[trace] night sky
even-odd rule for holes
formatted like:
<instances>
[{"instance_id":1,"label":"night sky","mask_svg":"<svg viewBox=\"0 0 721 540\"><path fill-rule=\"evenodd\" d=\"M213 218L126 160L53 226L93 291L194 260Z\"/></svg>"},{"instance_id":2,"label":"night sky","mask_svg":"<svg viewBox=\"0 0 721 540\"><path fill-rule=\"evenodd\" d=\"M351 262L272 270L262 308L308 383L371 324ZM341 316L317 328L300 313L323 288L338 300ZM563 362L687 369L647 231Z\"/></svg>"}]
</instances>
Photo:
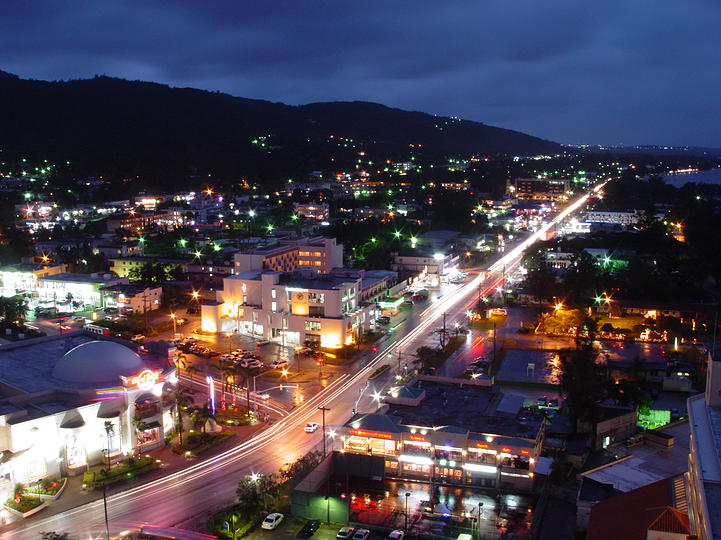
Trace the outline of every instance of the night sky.
<instances>
[{"instance_id":1,"label":"night sky","mask_svg":"<svg viewBox=\"0 0 721 540\"><path fill-rule=\"evenodd\" d=\"M69 1L3 1L0 13L0 68L26 78L55 79L82 78L100 74L229 92L234 95L298 104L334 100L368 100L402 108L460 117L514 129L564 143L655 144L721 146L721 2L697 0L517 0L353 1L180 0L124 2L113 0Z\"/></svg>"}]
</instances>

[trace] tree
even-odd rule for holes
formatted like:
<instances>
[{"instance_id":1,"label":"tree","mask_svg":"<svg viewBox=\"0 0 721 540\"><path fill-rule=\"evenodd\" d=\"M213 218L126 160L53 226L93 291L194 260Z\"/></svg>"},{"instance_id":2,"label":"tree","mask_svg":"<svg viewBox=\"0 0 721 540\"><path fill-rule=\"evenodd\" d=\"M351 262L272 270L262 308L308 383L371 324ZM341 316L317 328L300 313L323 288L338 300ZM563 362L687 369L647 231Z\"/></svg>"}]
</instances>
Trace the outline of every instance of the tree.
<instances>
[{"instance_id":1,"label":"tree","mask_svg":"<svg viewBox=\"0 0 721 540\"><path fill-rule=\"evenodd\" d=\"M206 425L208 420L214 416L210 409L208 403L206 403L199 407L194 407L191 413L191 417L193 424L196 430L199 426L204 434L206 431Z\"/></svg>"},{"instance_id":2,"label":"tree","mask_svg":"<svg viewBox=\"0 0 721 540\"><path fill-rule=\"evenodd\" d=\"M236 494L238 498L238 503L237 507L247 520L259 514L266 512L274 507L279 497L280 486L276 481L274 474L266 475L258 474L243 477L236 488Z\"/></svg>"},{"instance_id":3,"label":"tree","mask_svg":"<svg viewBox=\"0 0 721 540\"><path fill-rule=\"evenodd\" d=\"M183 442L182 434L184 429L183 422L183 410L191 404L193 403L193 399L188 389L184 387L182 387L178 384L171 393L176 405L177 427L180 445L182 446Z\"/></svg>"},{"instance_id":4,"label":"tree","mask_svg":"<svg viewBox=\"0 0 721 540\"><path fill-rule=\"evenodd\" d=\"M318 451L312 451L297 459L296 461L290 463L286 463L279 471L282 480L286 482L296 478L301 478L319 465L323 458L322 452Z\"/></svg>"},{"instance_id":5,"label":"tree","mask_svg":"<svg viewBox=\"0 0 721 540\"><path fill-rule=\"evenodd\" d=\"M52 531L48 532L40 532L41 540L68 540L68 533L64 532L65 533L59 533Z\"/></svg>"},{"instance_id":6,"label":"tree","mask_svg":"<svg viewBox=\"0 0 721 540\"><path fill-rule=\"evenodd\" d=\"M0 297L0 313L4 319L8 322L22 321L25 320L27 309L27 298L20 295L9 297Z\"/></svg>"},{"instance_id":7,"label":"tree","mask_svg":"<svg viewBox=\"0 0 721 540\"><path fill-rule=\"evenodd\" d=\"M561 379L561 385L566 395L566 402L569 408L570 415L576 426L579 421L588 421L595 422L597 405L604 395L604 380L599 366L596 361L597 353L591 345L587 344L574 350L566 349L559 352L562 372Z\"/></svg>"},{"instance_id":8,"label":"tree","mask_svg":"<svg viewBox=\"0 0 721 540\"><path fill-rule=\"evenodd\" d=\"M110 468L110 463L111 445L112 437L114 434L114 426L112 421L104 421L104 430L106 435L107 443L107 452L106 452L108 471Z\"/></svg>"}]
</instances>

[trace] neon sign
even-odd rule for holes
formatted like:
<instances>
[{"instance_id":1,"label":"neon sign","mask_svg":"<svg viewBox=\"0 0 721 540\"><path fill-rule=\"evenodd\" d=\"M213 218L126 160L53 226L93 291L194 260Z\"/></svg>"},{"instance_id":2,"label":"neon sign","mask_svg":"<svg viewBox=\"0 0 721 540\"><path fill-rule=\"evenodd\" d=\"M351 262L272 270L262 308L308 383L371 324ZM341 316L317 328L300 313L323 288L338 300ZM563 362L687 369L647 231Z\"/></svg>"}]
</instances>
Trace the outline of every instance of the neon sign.
<instances>
[{"instance_id":1,"label":"neon sign","mask_svg":"<svg viewBox=\"0 0 721 540\"><path fill-rule=\"evenodd\" d=\"M425 437L420 436L416 435L411 435L407 437L409 438L407 439L414 441L424 442L426 441Z\"/></svg>"},{"instance_id":2,"label":"neon sign","mask_svg":"<svg viewBox=\"0 0 721 540\"><path fill-rule=\"evenodd\" d=\"M392 439L391 435L387 433L373 432L364 430L356 429L352 429L348 431L352 435L374 438L388 439Z\"/></svg>"},{"instance_id":3,"label":"neon sign","mask_svg":"<svg viewBox=\"0 0 721 540\"><path fill-rule=\"evenodd\" d=\"M484 448L485 449L489 448L489 445L484 443L476 443L476 447L480 448Z\"/></svg>"},{"instance_id":4,"label":"neon sign","mask_svg":"<svg viewBox=\"0 0 721 540\"><path fill-rule=\"evenodd\" d=\"M161 377L161 371L153 371L149 369L144 369L136 375L128 380L129 385L136 386L141 390L150 390L153 386Z\"/></svg>"}]
</instances>

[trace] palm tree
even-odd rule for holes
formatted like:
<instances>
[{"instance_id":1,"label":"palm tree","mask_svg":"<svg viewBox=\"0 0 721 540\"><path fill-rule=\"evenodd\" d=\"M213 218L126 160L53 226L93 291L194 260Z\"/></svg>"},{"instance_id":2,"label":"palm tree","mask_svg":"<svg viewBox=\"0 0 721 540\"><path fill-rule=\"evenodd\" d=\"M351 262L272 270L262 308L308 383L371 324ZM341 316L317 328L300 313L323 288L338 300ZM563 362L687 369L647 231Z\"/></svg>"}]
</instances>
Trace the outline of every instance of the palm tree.
<instances>
[{"instance_id":1,"label":"palm tree","mask_svg":"<svg viewBox=\"0 0 721 540\"><path fill-rule=\"evenodd\" d=\"M194 407L192 413L193 422L196 427L200 425L203 433L207 432L206 431L206 426L207 420L213 417L213 415L207 403L206 403L201 407Z\"/></svg>"},{"instance_id":2,"label":"palm tree","mask_svg":"<svg viewBox=\"0 0 721 540\"><path fill-rule=\"evenodd\" d=\"M220 360L218 364L218 370L219 370L222 382L221 387L221 402L225 404L225 395L228 391L229 383L228 385L228 380L234 373L234 369L235 367L233 362L228 360Z\"/></svg>"},{"instance_id":3,"label":"palm tree","mask_svg":"<svg viewBox=\"0 0 721 540\"><path fill-rule=\"evenodd\" d=\"M107 444L107 450L106 454L107 458L107 470L110 471L110 463L111 443L112 437L114 434L114 425L112 421L104 421L104 429L106 434Z\"/></svg>"},{"instance_id":4,"label":"palm tree","mask_svg":"<svg viewBox=\"0 0 721 540\"><path fill-rule=\"evenodd\" d=\"M248 414L250 414L251 407L250 404L250 377L254 374L256 370L251 368L239 366L235 366L234 373L242 378L243 383L246 388L246 393Z\"/></svg>"},{"instance_id":5,"label":"palm tree","mask_svg":"<svg viewBox=\"0 0 721 540\"><path fill-rule=\"evenodd\" d=\"M178 424L177 429L179 436L179 442L182 447L183 441L182 437L183 429L183 416L182 412L184 408L191 404L193 400L187 388L177 385L172 392L172 397L174 398L176 405L176 411Z\"/></svg>"},{"instance_id":6,"label":"palm tree","mask_svg":"<svg viewBox=\"0 0 721 540\"><path fill-rule=\"evenodd\" d=\"M141 418L137 416L134 416L132 422L135 430L136 440L136 444L137 442L137 434L146 430L148 426L146 422Z\"/></svg>"},{"instance_id":7,"label":"palm tree","mask_svg":"<svg viewBox=\"0 0 721 540\"><path fill-rule=\"evenodd\" d=\"M201 373L201 370L196 366L192 364L188 364L186 370L190 377L190 392L194 394L193 382L194 384L194 378L193 374L196 373Z\"/></svg>"}]
</instances>

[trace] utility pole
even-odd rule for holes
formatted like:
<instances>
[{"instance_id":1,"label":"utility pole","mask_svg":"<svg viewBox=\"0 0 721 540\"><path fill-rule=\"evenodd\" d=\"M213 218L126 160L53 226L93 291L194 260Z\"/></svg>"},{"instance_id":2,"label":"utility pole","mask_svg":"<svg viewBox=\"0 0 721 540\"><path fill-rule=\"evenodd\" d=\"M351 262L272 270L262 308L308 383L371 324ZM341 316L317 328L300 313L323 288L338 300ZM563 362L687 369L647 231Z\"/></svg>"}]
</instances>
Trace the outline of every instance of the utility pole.
<instances>
[{"instance_id":1,"label":"utility pole","mask_svg":"<svg viewBox=\"0 0 721 540\"><path fill-rule=\"evenodd\" d=\"M493 325L493 363L495 366L496 354L496 322L494 322Z\"/></svg>"},{"instance_id":2,"label":"utility pole","mask_svg":"<svg viewBox=\"0 0 721 540\"><path fill-rule=\"evenodd\" d=\"M326 422L325 415L326 411L332 410L322 405L316 408L322 411L322 415L323 443L323 458L327 457L326 456Z\"/></svg>"},{"instance_id":3,"label":"utility pole","mask_svg":"<svg viewBox=\"0 0 721 540\"><path fill-rule=\"evenodd\" d=\"M107 505L107 485L105 482L103 485L103 497L104 513L106 533L106 538L110 539L109 528L108 512Z\"/></svg>"}]
</instances>

